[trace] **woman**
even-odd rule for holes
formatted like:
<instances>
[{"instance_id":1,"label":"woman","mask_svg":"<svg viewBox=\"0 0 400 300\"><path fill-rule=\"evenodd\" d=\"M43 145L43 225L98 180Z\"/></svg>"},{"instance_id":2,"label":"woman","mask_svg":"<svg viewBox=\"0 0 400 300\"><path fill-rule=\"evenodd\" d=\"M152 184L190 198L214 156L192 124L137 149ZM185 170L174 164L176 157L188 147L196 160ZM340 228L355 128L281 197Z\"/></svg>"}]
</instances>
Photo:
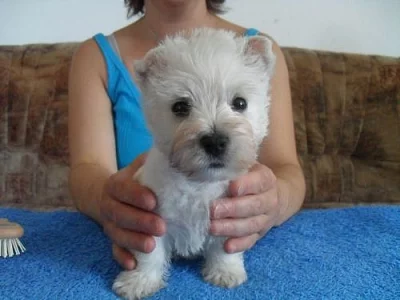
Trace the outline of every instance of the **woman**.
<instances>
[{"instance_id":1,"label":"woman","mask_svg":"<svg viewBox=\"0 0 400 300\"><path fill-rule=\"evenodd\" d=\"M74 55L69 78L69 104L70 184L71 193L78 209L101 224L113 243L113 256L125 269L134 269L136 261L126 249L148 252L152 251L155 245L153 237L163 235L166 230L166 223L153 212L157 200L152 192L131 179L144 160L146 152L151 145L151 136L144 125L143 117L137 106L139 94L133 80L133 61L141 58L165 36L184 29L199 27L221 28L233 31L240 35L262 34L253 29L246 29L220 18L218 14L222 11L224 0L125 0L131 15L145 11L142 18L107 37L99 34L83 43ZM277 57L276 69L271 88L270 134L263 144L257 164L247 174L230 183L229 198L217 200L211 209L211 234L229 237L225 245L225 252L236 252L248 249L272 227L282 224L299 210L303 202L305 191L304 177L297 158L294 133L290 89L286 64L280 47L275 43L273 49Z\"/></svg>"}]
</instances>

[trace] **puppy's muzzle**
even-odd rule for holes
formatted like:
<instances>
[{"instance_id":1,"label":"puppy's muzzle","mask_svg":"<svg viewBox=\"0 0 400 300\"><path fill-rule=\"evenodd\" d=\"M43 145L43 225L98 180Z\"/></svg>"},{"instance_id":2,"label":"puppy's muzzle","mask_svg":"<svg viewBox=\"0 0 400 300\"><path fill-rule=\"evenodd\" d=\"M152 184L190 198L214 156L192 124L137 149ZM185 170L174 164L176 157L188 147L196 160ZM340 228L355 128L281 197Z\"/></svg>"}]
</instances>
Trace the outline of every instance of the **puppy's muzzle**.
<instances>
[{"instance_id":1,"label":"puppy's muzzle","mask_svg":"<svg viewBox=\"0 0 400 300\"><path fill-rule=\"evenodd\" d=\"M229 138L227 135L217 132L215 132L215 133L203 135L199 140L199 142L201 146L204 150L211 158L220 159L223 157L227 150L229 143Z\"/></svg>"}]
</instances>

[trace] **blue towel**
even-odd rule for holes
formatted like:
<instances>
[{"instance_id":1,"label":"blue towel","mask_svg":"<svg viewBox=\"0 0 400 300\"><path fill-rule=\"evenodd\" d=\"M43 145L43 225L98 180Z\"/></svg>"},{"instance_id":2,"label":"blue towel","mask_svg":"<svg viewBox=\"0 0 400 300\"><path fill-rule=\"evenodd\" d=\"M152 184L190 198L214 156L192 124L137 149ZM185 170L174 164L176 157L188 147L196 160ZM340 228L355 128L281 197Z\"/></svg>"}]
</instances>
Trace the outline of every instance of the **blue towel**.
<instances>
[{"instance_id":1,"label":"blue towel","mask_svg":"<svg viewBox=\"0 0 400 300\"><path fill-rule=\"evenodd\" d=\"M245 255L248 280L245 284L237 288L229 290L212 286L202 281L199 269L200 261L178 261L174 264L167 286L149 299L334 299L400 299L400 206L371 206L340 209L316 210L303 210L279 228L274 228ZM0 299L118 299L111 290L112 283L120 270L119 265L113 260L109 242L99 226L80 213L62 211L45 213L3 208L0 212L0 216L18 222L25 227L25 236L21 239L28 251L19 256L0 260Z\"/></svg>"}]
</instances>

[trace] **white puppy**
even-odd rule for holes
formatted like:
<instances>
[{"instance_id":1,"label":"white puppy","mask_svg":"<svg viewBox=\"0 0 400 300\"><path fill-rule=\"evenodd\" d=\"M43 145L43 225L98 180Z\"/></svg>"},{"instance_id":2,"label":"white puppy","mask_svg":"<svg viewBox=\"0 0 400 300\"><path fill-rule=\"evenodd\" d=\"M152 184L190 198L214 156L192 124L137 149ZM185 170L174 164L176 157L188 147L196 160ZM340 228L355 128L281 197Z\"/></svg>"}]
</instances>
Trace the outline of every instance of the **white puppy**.
<instances>
[{"instance_id":1,"label":"white puppy","mask_svg":"<svg viewBox=\"0 0 400 300\"><path fill-rule=\"evenodd\" d=\"M195 29L188 35L180 34L167 38L156 48L148 52L144 59L135 63L136 79L143 96L143 109L149 128L154 136L154 145L136 178L156 194L158 204L156 211L167 223L167 233L162 237L155 237L156 249L149 254L133 251L138 264L134 271L123 271L113 284L113 290L120 296L127 299L138 299L151 295L164 286L171 257L175 255L186 257L202 255L205 260L202 272L205 280L213 284L225 287L232 287L242 284L247 278L243 260L243 253L227 254L223 248L224 238L209 236L209 209L213 201L226 195L229 181L246 172L256 161L259 147L267 133L268 127L269 87L275 63L271 40L263 36L249 37L240 36L228 31L208 29Z\"/></svg>"}]
</instances>

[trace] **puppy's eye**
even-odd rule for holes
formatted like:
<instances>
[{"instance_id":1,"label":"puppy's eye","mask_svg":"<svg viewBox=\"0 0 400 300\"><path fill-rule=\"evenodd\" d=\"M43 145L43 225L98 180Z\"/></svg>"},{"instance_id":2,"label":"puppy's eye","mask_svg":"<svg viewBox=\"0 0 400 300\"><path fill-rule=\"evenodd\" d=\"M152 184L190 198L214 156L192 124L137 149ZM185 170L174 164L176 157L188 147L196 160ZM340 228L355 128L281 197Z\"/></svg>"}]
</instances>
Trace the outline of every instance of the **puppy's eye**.
<instances>
[{"instance_id":1,"label":"puppy's eye","mask_svg":"<svg viewBox=\"0 0 400 300\"><path fill-rule=\"evenodd\" d=\"M247 107L247 102L244 98L240 97L235 97L237 98L234 98L231 105L233 110L240 112L243 112Z\"/></svg>"},{"instance_id":2,"label":"puppy's eye","mask_svg":"<svg viewBox=\"0 0 400 300\"><path fill-rule=\"evenodd\" d=\"M171 109L174 114L178 117L186 117L190 114L191 106L187 100L185 99L181 99L179 100L173 104Z\"/></svg>"}]
</instances>

